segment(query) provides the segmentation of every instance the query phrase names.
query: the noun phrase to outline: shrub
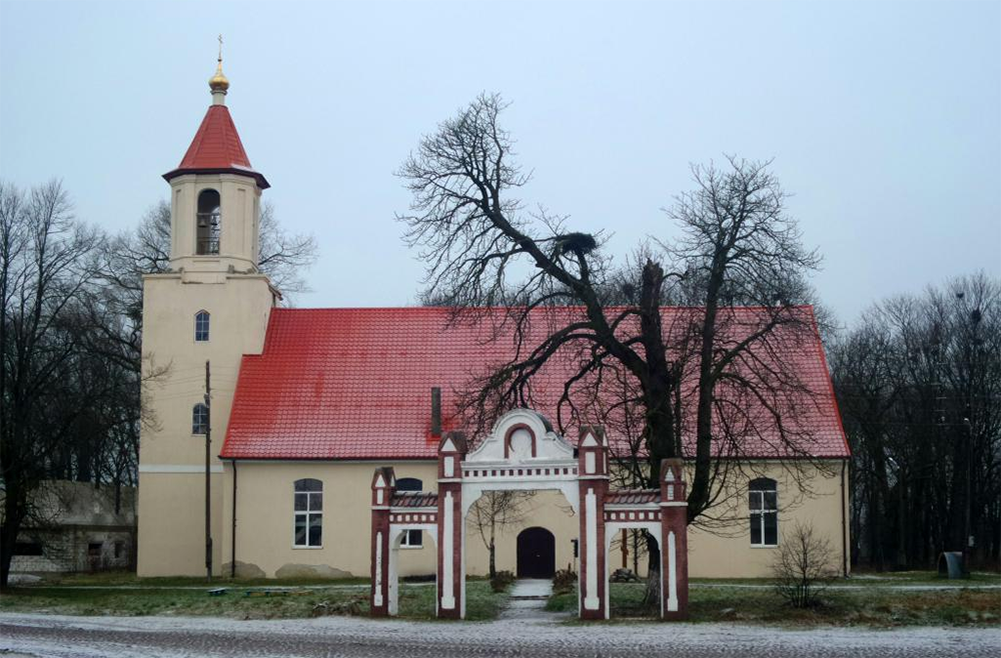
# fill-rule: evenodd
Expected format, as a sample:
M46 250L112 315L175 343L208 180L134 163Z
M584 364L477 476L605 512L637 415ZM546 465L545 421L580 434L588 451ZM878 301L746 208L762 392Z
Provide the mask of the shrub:
M515 580L515 576L511 571L503 570L497 572L491 580L491 586L494 592L504 592Z
M640 578L628 568L619 568L614 571L610 577L610 581L614 583L625 583L640 582Z
M834 554L828 540L817 535L811 524L801 524L797 523L789 533L784 533L778 550L774 558L772 568L777 593L790 605L797 608L807 608L817 606L820 602L820 595L839 573L834 566Z
M577 573L568 568L559 570L553 576L553 590L554 594L562 594L573 590L578 578Z

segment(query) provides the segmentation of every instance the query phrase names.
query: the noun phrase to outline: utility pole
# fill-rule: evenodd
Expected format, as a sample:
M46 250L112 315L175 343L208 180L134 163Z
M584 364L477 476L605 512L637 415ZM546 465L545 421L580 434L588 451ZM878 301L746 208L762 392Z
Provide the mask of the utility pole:
M206 359L205 368L205 393L204 398L206 409L205 454L205 562L208 582L212 577L212 548L211 525L211 486L210 482L211 466L210 456L211 436L211 407L210 362Z

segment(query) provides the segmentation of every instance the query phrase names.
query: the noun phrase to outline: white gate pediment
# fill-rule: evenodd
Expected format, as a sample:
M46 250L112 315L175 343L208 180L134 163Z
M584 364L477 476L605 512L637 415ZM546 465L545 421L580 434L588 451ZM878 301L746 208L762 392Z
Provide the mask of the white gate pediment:
M554 431L548 420L539 413L529 409L516 409L507 413L496 422L490 434L472 451L465 458L465 464L531 464L545 462L561 463L575 461L573 447Z

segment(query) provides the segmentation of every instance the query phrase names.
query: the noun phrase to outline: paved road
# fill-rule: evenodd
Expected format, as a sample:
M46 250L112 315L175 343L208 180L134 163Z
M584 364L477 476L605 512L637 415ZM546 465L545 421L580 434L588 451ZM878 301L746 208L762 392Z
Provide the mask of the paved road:
M0 617L0 650L18 656L149 658L172 656L268 656L376 658L386 656L401 658L499 657L558 658L573 656L631 657L642 656L767 658L869 656L884 658L910 657L997 656L1001 646L1001 632L994 629L911 629L887 631L833 629L802 631L720 624L604 624L573 626L515 619L481 623L425 623L336 617L308 620L242 621L212 618L95 618L3 613Z

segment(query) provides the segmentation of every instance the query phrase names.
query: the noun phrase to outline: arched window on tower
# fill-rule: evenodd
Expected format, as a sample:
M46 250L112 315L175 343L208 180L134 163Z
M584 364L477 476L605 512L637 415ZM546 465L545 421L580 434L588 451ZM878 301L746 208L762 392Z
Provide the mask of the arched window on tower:
M211 255L218 254L220 249L220 241L221 219L220 196L216 190L210 189L205 189L198 195L197 220L197 255Z
M202 403L194 405L192 413L192 434L198 434L203 435L207 433L208 424L209 420L208 409L206 405Z
M201 310L195 316L195 342L205 342L209 341L210 321L210 315L207 311Z

